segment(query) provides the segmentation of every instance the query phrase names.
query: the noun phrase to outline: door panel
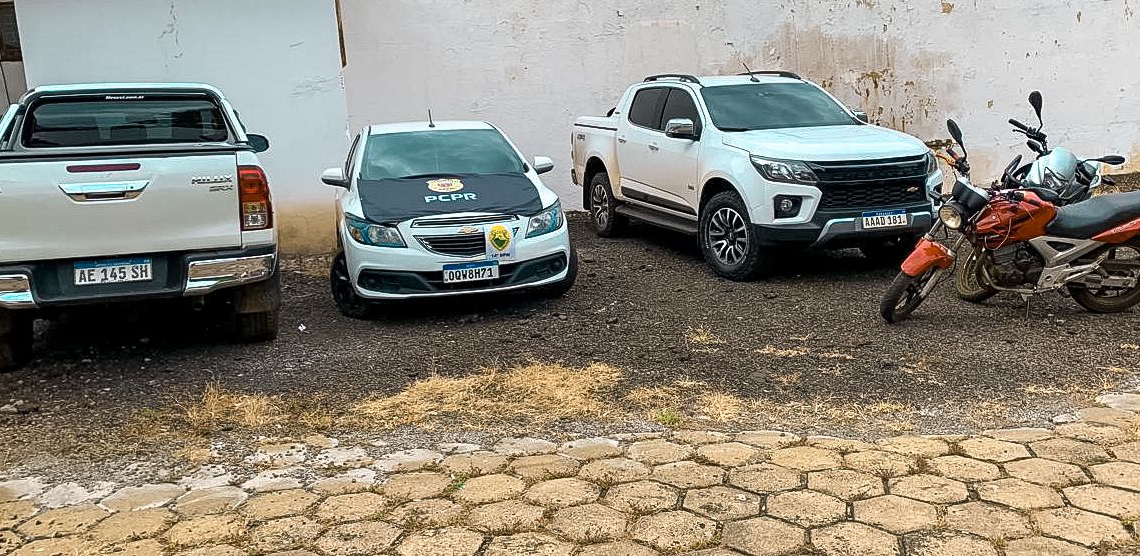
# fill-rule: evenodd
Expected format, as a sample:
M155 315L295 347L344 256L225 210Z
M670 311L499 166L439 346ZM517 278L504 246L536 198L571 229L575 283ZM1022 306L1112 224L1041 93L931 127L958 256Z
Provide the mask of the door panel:
M628 117L619 124L617 134L617 152L622 181L621 185L623 189L628 185L635 189L644 189L652 180L658 152L650 149L650 145L663 136L656 129L660 123L660 114L669 89L661 87L653 87L639 90L635 95L628 113Z
M687 207L695 208L698 204L696 183L701 145L700 141L668 137L662 133L656 142L658 149L651 182L654 187L674 198ZM701 116L691 95L688 91L678 88L672 88L663 109L661 120L662 130L669 119L686 118L694 122L694 129L699 139L703 129Z

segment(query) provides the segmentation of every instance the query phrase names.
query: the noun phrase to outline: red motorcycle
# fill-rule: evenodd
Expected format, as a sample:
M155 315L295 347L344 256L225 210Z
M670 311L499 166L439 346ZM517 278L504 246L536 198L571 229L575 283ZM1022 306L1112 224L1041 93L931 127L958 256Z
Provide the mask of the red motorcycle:
M972 185L968 177L968 162L960 128L952 119L946 123L953 139L962 149L962 155L952 154L952 164L960 174L932 229L921 239L886 292L880 307L881 316L890 324L905 320L950 272L960 248L968 241L979 258L976 271L979 285L998 291L1009 291L1028 296L1054 291L1071 295L1076 302L1090 311L1101 313L1122 312L1140 303L1140 192L1097 196L1076 204L1057 207L1055 192L1027 186L1014 175L1021 161L1020 155L1006 168L1000 185L988 190ZM1107 156L1089 161L1122 165L1123 156ZM960 234L951 248L938 241L948 238L950 230Z

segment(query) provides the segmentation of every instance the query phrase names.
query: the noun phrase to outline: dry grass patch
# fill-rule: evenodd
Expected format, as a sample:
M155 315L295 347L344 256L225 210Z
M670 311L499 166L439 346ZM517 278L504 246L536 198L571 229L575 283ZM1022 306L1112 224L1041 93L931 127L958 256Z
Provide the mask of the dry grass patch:
M126 432L140 438L150 438L176 436L205 436L219 431L236 429L257 430L280 427L294 427L310 430L322 430L332 425L332 414L324 405L320 397L307 394L303 396L288 396L240 393L227 390L217 381L207 384L201 395L177 401L172 408L163 410L145 409L136 412L126 426Z
M584 419L607 420L615 411L613 391L622 377L621 371L608 365L593 364L583 368L572 368L557 364L533 363L508 369L486 368L473 375L457 377L434 376L415 382L405 390L394 395L369 399L350 409L353 420L386 428L408 425L430 425L435 422L443 421L466 428L483 428L489 425L522 422L537 426L563 419Z
M799 357L807 354L808 350L804 348L790 348L786 349L776 348L770 345L766 345L765 347L754 351L755 353L779 357Z

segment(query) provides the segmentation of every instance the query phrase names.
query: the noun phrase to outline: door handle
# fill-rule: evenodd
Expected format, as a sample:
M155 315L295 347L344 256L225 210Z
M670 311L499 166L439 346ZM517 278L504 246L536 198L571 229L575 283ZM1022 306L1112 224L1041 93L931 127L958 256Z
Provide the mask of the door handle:
M618 142L623 144L627 142L626 138L623 136L618 136L617 140Z
M81 183L59 184L59 188L72 199L78 201L89 201L112 200L132 199L138 196L149 184L149 180L135 180L131 181L96 183Z
M650 143L648 146L649 150L653 151L657 151L659 150L659 146L655 143Z

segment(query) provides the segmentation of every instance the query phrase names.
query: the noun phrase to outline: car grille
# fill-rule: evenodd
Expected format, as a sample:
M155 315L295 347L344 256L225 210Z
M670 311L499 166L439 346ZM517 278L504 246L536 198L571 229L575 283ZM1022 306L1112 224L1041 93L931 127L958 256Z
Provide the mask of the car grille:
M817 187L823 192L820 209L876 208L918 203L926 200L926 156L912 157L874 161L810 163L819 180Z
M417 240L428 250L438 254L460 257L472 257L485 254L485 240L482 233L475 234L462 234L427 236L416 236Z
M474 225L518 220L518 216L496 214L498 215L482 215L459 217L431 218L417 219L412 222L412 227L451 227L467 225Z

